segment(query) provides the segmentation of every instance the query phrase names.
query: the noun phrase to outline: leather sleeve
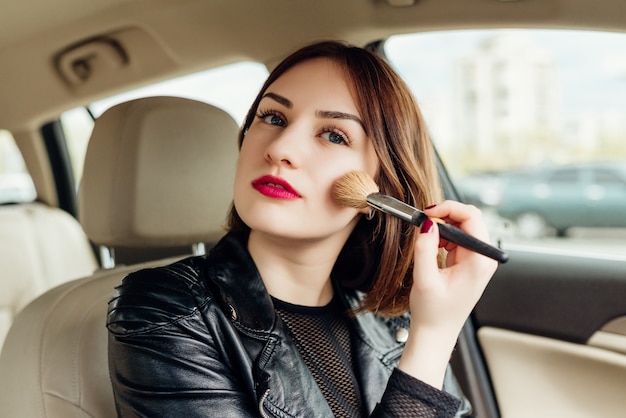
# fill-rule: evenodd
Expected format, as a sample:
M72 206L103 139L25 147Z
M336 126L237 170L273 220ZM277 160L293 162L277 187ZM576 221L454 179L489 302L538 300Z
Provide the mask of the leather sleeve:
M109 366L118 415L122 417L184 417L188 418L212 416L218 411L220 416L252 417L258 415L255 396L250 383L251 379L240 371L235 371L229 358L238 358L237 348L233 347L228 356L223 354L232 348L227 344L231 337L224 334L224 324L207 323L225 321L223 317L217 314L212 317L198 306L198 302L211 303L210 297L203 301L196 296L203 290L193 288L193 283L174 277L165 270L142 270L127 277L119 288L110 304L107 324L109 331Z

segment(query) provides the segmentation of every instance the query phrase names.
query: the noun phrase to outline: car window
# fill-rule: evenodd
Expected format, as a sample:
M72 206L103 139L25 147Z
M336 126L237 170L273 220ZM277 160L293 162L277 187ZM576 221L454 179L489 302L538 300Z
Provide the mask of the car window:
M0 204L27 202L34 201L36 197L36 191L30 175L27 171L23 158L17 146L11 133L6 130L0 130Z
M68 151L72 165L73 174L76 181L76 188L82 177L83 165L87 146L90 135L94 125L93 117L87 109L88 108L80 107L64 112L60 118L65 137Z
M93 128L93 118L99 116L107 109L119 103L138 98L163 95L189 98L209 103L227 111L241 125L249 108L268 75L267 67L259 63L249 62L239 62L233 64L169 80L144 87L91 103L88 107L81 107L64 112L60 118L67 142L77 186L80 182L84 157L90 135Z
M620 181L626 162L626 43L625 34L580 31L521 29L447 31L395 36L385 42L384 51L388 59L404 78L419 102L434 142L463 199L482 208L492 230L492 237L505 243L541 245L572 250L607 252L623 255L626 249L626 187L605 187L601 185Z
M617 169L612 170L605 168L598 168L593 171L593 182L601 184L607 184L622 185L626 188L626 171Z
M553 182L570 183L575 183L579 181L579 170L571 169L561 169L553 172L547 180Z

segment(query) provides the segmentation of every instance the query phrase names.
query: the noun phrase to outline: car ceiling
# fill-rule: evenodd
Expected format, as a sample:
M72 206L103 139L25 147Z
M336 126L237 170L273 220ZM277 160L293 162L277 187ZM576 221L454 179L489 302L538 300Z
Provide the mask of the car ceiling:
M361 45L399 33L459 28L500 27L530 27L579 28L621 31L626 27L626 3L621 0L603 0L591 2L587 0L416 0L412 6L399 6L413 0L319 0L315 1L273 0L256 1L226 0L22 0L3 3L0 18L0 128L16 130L33 129L67 109L150 82L240 60L252 60L272 65L287 52L310 41L322 39L342 39ZM122 45L130 64L126 71L114 71L80 86L70 85L58 72L58 55L70 47L100 36L111 38Z

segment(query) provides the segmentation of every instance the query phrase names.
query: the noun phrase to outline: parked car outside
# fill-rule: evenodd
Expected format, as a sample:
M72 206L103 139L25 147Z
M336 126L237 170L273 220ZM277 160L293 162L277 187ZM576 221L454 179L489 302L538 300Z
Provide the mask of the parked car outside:
M461 192L468 202L485 207L494 207L497 214L504 218L514 221L520 237L536 237L552 232L559 236L565 236L570 228L575 227L597 228L618 227L626 227L626 162L606 163L582 164L545 168L540 170L481 174L474 176L470 176L459 183Z

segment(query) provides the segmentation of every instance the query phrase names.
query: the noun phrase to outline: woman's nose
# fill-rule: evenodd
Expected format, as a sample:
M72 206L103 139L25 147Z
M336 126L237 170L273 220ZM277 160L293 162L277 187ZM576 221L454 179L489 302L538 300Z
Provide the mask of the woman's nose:
M295 168L299 167L303 150L304 141L300 140L303 136L292 125L283 130L280 134L269 143L265 153L265 159L269 162L278 165L282 165L291 168Z

